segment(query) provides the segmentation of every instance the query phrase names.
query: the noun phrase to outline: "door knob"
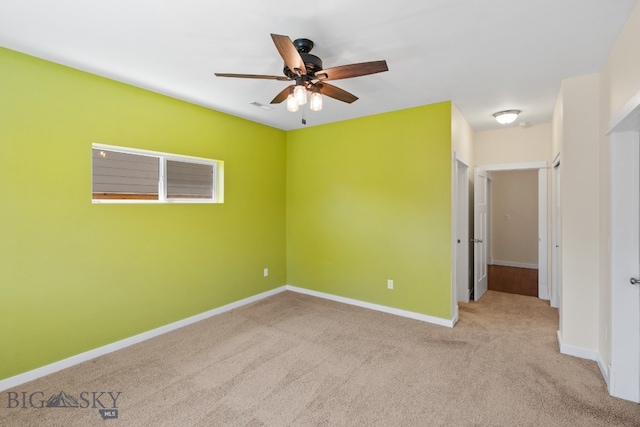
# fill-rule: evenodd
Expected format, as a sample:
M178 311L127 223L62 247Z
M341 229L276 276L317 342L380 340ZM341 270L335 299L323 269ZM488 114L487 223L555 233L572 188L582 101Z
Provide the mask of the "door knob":
M630 277L630 282L633 286L634 285L640 284L640 279L637 279L632 277L631 279Z

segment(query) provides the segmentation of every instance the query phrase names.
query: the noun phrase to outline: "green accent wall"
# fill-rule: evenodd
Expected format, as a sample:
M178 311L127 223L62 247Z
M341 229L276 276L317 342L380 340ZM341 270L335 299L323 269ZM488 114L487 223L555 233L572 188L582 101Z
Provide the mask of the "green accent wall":
M0 380L287 284L451 320L451 104L447 102L343 122L286 132L12 51L0 48L0 335ZM91 146L93 142L221 160L224 164L224 204L91 204ZM386 279L395 280L395 290L386 290ZM269 277L263 277L263 268L269 268Z
M287 141L287 280L290 285L448 319L452 319L451 306L451 102L432 105L288 132ZM387 290L387 279L394 279L394 290Z
M15 52L0 48L0 331L0 380L286 284L285 228L285 170L286 136L285 132ZM223 160L225 171L225 204L91 204L91 146L93 142ZM269 268L269 277L263 277L263 268Z

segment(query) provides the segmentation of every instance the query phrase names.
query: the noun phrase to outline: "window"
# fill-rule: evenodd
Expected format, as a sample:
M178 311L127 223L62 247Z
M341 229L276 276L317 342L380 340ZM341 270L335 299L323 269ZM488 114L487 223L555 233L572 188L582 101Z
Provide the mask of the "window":
M137 200L159 200L159 181L160 161L159 157L121 152L104 149L100 149L93 147L93 199L104 200L132 199Z
M115 202L133 202L222 203L222 162L214 160L97 144L92 144L92 199L94 203Z
M191 198L200 198L205 199L213 197L213 183L211 178L214 173L214 164L202 164L183 161L171 160L166 160L166 167L167 187L166 196L168 199Z

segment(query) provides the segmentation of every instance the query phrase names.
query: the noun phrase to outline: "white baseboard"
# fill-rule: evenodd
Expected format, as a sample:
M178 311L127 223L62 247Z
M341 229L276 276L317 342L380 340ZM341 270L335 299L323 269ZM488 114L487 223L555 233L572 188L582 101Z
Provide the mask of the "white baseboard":
M6 390L84 362L113 352L183 327L229 311L260 300L287 290L285 286L284 286L216 308L146 332L88 351L53 363L0 381L0 391Z
M409 318L442 326L453 327L455 323L453 319L445 319L395 308L348 298L325 293L297 287L296 286L286 285L285 288L287 290L338 302L365 308Z
M561 353L572 356L584 359L595 361L597 364L610 393L613 377L611 366L606 365L599 352L568 345L563 342L561 333L558 329L557 335L558 342Z
M610 366L606 365L606 364L603 360L599 352L598 352L596 357L596 361L609 391L611 390L610 377Z
M533 264L516 262L510 261L492 260L490 264L493 265L522 268L533 269L537 269L539 268L538 264Z
M557 333L557 337L560 350L561 353L572 356L588 360L596 361L600 357L598 352L578 347L565 344L562 339L562 334L558 329Z
M305 289L289 285L285 285L278 288L255 295L197 315L192 316L116 342L94 349L70 357L0 381L0 392L79 364L133 345L183 327L238 308L277 294L287 290L326 299L392 314L439 325L449 327L453 327L457 320L457 312L452 320L444 319L422 314L380 305Z

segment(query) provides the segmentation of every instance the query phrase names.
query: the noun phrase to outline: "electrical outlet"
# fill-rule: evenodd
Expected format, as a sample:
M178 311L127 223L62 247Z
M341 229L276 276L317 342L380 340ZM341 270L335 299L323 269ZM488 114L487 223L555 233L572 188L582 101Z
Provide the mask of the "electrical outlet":
M394 281L390 279L388 280L387 281L387 288L390 289L394 289Z
M264 273L263 271L264 277L267 277L269 274L269 270L268 268L264 268Z

